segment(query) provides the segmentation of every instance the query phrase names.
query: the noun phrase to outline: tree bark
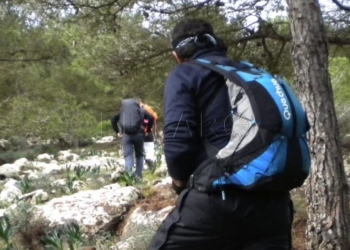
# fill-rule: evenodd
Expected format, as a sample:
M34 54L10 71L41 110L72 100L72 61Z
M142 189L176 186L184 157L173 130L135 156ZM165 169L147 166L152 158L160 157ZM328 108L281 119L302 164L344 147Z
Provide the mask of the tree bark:
M334 105L333 92L328 67L328 50L324 25L318 0L287 0L291 21L292 43L292 57L296 78L296 83L300 97L308 114L311 125L310 138L310 149L312 157L312 170L306 186L306 194L308 206L307 243L307 249L335 249L343 250L350 249L350 233L349 190L344 169L340 144L339 133Z

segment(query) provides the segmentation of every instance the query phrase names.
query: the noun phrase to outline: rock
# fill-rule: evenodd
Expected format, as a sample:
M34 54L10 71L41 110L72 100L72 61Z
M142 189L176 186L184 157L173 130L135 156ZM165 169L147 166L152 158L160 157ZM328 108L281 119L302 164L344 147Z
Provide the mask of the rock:
M20 200L28 200L30 199L32 204L36 204L39 201L48 201L49 199L48 193L41 189L40 189L29 193L22 195L17 198Z
M0 209L0 218L4 216L6 211L6 209Z
M33 168L37 170L42 171L43 174L48 175L60 173L65 169L65 166L61 165L58 165L54 163L36 162L32 162L32 164Z
M118 166L115 171L111 173L111 179L114 183L115 182L119 181L121 175L122 176L124 174L125 170L123 167Z
M1 151L5 151L9 149L10 149L11 145L10 142L4 139L0 139L0 151L3 150Z
M96 250L96 248L92 246L86 246L79 248L79 250Z
M170 177L166 177L166 178L159 180L155 180L157 181L153 182L153 185L156 187L160 187L168 185L171 185L172 183L172 178Z
M116 190L120 189L120 185L117 183L108 185L102 187L102 189L115 190Z
M36 161L33 161L31 165L32 165L32 169L33 169L37 170L42 171L46 169L56 168L57 164L53 163L49 163Z
M86 186L84 182L82 181L76 180L78 181L74 181L72 184L72 188L78 190L79 190Z
M45 154L41 154L39 155L38 155L36 159L37 159L37 161L41 162L50 163L50 161L54 159L53 155Z
M165 177L168 173L168 169L166 164L163 165L155 170L155 175L161 177Z
M343 148L350 149L350 134L348 134L344 136L341 140L341 145Z
M120 166L118 162L115 158L111 157L100 157L96 155L97 156L90 156L83 160L80 160L75 162L71 162L64 165L64 168L68 168L72 170L76 167L80 167L91 170L93 169L100 168L112 169L117 167Z
M27 178L30 180L37 180L41 177L40 173L36 172L33 172L29 174Z
M33 173L33 170L25 170L20 172L25 175L29 175Z
M67 184L67 179L59 179L51 183L51 186L55 187L59 187L66 186Z
M88 178L86 181L86 183L91 184L97 184L101 186L101 185L106 184L106 181L104 177L102 176L100 176L96 178Z
M8 164L8 163L1 166L0 167L0 175L2 175L8 178L20 179L19 175L20 169L20 167L18 165L14 164Z
M56 158L60 161L65 161L67 162L76 161L80 159L80 156L74 153L71 153L70 150L66 150L64 151L60 151L58 154L58 158Z
M102 137L101 139L96 141L95 143L98 144L102 144L109 143L113 142L114 138L113 136L105 136L107 137Z
M22 170L27 167L30 167L31 166L31 162L29 161L25 158L21 158L17 160L16 160L13 164L17 165L20 169L21 170Z
M108 229L115 230L115 226L121 221L122 217L127 211L131 205L135 203L141 196L140 192L134 187L126 187L120 188L119 185L111 186L96 190L81 191L72 195L53 199L43 205L39 206L40 210L40 216L49 221L51 226L61 225L73 220L79 224L84 232L93 234L101 230Z
M18 188L20 188L20 182L14 179L8 179L4 185L4 188L8 188L14 186Z
M159 226L162 222L169 212L173 210L174 206L169 206L157 211L144 211L139 207L134 210L127 220L127 222L124 227L121 234L121 241L118 242L113 249L121 249L126 250L139 249L143 249L148 246L156 232Z
M6 182L5 187L0 194L0 201L3 201L8 203L12 203L19 198L22 194L21 190L15 185L13 184L6 186L8 183L7 184Z

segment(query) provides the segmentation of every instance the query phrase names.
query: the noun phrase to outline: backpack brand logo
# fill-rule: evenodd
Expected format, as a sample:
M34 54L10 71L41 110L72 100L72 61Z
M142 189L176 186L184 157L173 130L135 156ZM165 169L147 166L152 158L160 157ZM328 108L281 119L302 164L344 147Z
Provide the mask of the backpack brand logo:
M291 118L291 114L287 100L285 97L284 91L282 89L280 85L276 79L273 79L271 80L275 88L276 92L276 93L280 98L280 100L282 104L284 111L283 110L283 115L286 120L289 120Z

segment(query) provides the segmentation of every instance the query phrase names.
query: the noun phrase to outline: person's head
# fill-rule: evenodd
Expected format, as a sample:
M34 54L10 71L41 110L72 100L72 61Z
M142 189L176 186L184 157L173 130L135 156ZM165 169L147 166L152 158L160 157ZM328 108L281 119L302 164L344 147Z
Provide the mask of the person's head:
M222 40L215 36L213 28L211 24L206 21L199 19L184 19L176 24L172 32L172 41L173 53L178 62L181 63L188 60L198 51L204 49L213 48L217 48L226 51L226 48Z

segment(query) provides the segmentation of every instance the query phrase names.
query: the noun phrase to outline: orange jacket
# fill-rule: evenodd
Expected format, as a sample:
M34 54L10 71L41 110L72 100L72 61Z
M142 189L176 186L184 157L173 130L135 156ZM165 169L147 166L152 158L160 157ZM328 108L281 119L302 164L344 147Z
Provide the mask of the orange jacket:
M146 111L147 112L154 117L155 121L156 121L158 117L157 116L157 115L153 109L148 105L146 104L142 104L144 108Z
M157 118L158 118L156 113L155 112L149 105L142 103L140 103L140 106L144 108L144 110L154 118L154 121L153 126L156 127L156 122ZM146 134L146 130L147 126L145 126L145 132ZM148 121L147 122L148 124ZM151 129L152 131L152 128Z

